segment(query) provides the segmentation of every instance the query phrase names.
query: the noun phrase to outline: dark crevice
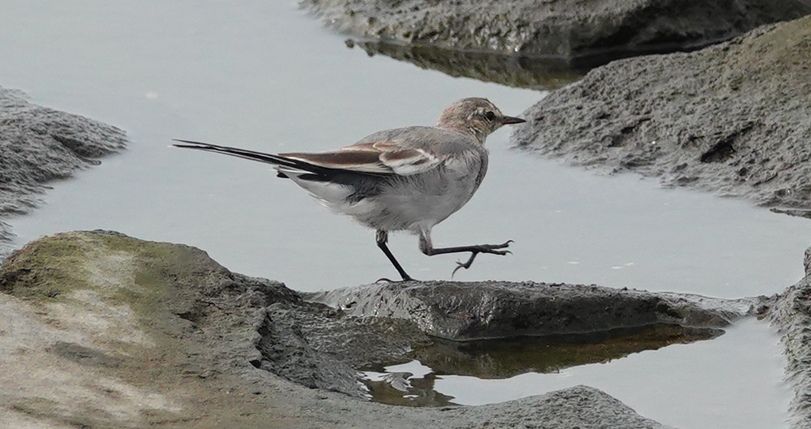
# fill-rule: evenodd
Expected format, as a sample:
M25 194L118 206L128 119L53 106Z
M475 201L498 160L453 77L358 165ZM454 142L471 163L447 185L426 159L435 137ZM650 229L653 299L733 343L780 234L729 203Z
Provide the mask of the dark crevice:
M748 132L754 127L751 123L729 134L720 140L701 155L700 162L705 163L715 163L727 161L736 153L735 145L734 144L737 139Z

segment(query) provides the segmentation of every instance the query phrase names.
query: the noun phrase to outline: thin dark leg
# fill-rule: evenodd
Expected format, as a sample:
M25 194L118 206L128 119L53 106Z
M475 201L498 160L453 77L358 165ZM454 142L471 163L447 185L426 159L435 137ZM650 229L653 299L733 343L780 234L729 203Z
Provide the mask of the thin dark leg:
M401 277L403 281L409 281L413 280L405 271L388 248L386 243L388 236L387 231L378 230L376 233L376 241L378 246L388 258L398 272ZM388 280L386 279L380 279L383 280Z
M469 269L478 254L483 253L502 255L510 254L510 250L500 250L507 248L513 241L513 239L501 244L489 244L440 248L433 248L431 243L430 236L426 234L422 234L420 238L420 248L423 253L429 256L444 254L470 252L471 254L469 258L465 263L457 262L457 266L452 273L452 277L460 268Z

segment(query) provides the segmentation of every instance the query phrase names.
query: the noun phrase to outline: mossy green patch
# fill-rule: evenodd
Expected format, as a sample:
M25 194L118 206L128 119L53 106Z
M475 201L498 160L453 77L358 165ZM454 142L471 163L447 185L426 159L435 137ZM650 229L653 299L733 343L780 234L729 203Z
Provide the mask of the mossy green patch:
M164 321L173 315L165 310L175 304L172 298L178 292L177 288L171 288L173 281L193 282L217 269L226 270L210 260L204 252L187 246L145 241L110 232L95 231L61 233L32 242L9 257L0 268L0 290L25 300L43 303L71 300L71 293L83 290L92 290L104 301L112 305L128 305L134 312L144 329Z
M0 289L17 297L29 299L62 299L68 291L87 287L87 273L85 269L85 263L87 259L87 244L83 238L73 236L69 234L61 234L32 242L6 259L0 269Z

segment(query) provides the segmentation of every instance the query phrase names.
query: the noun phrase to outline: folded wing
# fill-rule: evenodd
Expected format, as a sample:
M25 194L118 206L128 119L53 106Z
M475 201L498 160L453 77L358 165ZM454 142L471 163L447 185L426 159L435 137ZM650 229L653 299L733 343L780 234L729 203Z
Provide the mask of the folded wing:
M283 153L278 156L291 160L298 161L325 168L362 173L381 174L392 174L407 176L424 172L437 167L444 159L427 150L415 148L402 148L390 142L382 141L369 144L362 144L349 146L337 151L321 153Z

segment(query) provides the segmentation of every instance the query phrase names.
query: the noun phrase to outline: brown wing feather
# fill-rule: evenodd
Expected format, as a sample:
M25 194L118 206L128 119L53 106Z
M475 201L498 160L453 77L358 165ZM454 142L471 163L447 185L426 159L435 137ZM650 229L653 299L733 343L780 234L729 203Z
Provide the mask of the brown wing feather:
M385 140L367 141L350 145L336 151L320 153L286 153L280 154L281 157L308 163L320 167L370 173L392 173L405 176L421 173L435 167L444 161L445 157L438 156L426 148L404 147L396 141Z
M376 151L364 150L340 150L340 151L317 153L284 153L279 155L283 157L300 161L322 167L334 169L343 169L351 171L378 173L389 173L394 172L380 161L380 153Z

